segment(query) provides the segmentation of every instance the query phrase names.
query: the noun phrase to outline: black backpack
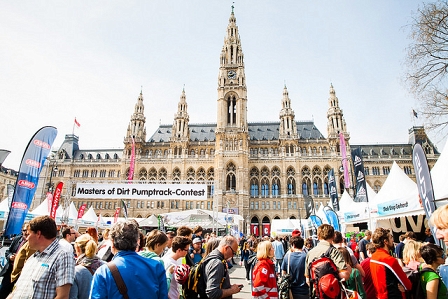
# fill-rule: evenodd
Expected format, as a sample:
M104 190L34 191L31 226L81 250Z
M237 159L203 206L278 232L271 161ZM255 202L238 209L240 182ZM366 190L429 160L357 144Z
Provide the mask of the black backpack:
M339 279L339 272L337 267L333 261L330 256L331 251L337 249L331 245L330 245L329 249L319 257L314 258L308 267L308 275L310 279L310 298L315 299L332 299L341 297L342 290L341 283Z
M203 258L200 262L190 267L190 271L186 283L182 285L183 295L184 299L195 299L199 298L203 299L207 298L206 291L206 282L204 277L204 273L205 267L207 262L215 258L217 258L208 256ZM224 274L222 280L220 284L220 289L227 275L227 262L224 258L221 262L224 264Z
M423 289L421 284L422 280L422 273L427 272L435 272L434 270L430 268L426 268L420 269L420 265L418 269L419 270L412 270L406 267L403 269L407 275L412 285L412 289L406 291L406 299L422 299L427 298L426 293ZM439 285L440 287L440 282Z

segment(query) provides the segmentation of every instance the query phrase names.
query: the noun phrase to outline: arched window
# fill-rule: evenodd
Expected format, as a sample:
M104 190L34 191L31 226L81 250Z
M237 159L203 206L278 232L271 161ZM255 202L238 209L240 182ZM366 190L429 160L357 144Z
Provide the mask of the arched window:
M226 190L230 191L231 190L235 191L236 187L236 177L235 175L236 169L235 165L231 162L227 165L226 172L227 170L226 181Z
M275 196L279 196L280 192L279 193L280 187L279 179L276 177L275 177L272 182L272 195Z
M291 177L290 176L287 180L288 195L296 194L295 193L295 179Z
M325 182L324 185L324 195L328 196L329 194L329 187L328 182Z
M251 180L251 187L250 185L251 191L250 191L251 193L251 197L258 197L259 193L259 189L258 180L259 179L253 178Z
M262 180L261 189L261 196L264 197L268 197L269 195L269 183L267 178L263 178Z

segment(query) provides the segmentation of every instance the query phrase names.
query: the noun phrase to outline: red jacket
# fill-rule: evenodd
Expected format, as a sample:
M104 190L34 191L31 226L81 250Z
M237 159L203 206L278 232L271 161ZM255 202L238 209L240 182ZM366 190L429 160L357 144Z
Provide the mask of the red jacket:
M253 299L278 298L277 280L274 263L269 259L260 259L253 269L253 277L252 275L253 286L252 295Z
M405 298L403 292L402 294L398 288L398 284L403 285L406 290L410 290L413 286L396 259L390 255L387 251L381 248L378 248L371 258L370 263L370 268L373 282L377 292L378 299L399 298Z

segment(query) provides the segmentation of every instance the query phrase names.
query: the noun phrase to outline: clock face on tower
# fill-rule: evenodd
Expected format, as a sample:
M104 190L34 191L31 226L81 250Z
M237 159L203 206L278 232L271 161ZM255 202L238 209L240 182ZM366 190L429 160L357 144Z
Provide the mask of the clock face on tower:
M235 79L236 77L236 72L232 70L231 69L228 73L228 78L231 79Z

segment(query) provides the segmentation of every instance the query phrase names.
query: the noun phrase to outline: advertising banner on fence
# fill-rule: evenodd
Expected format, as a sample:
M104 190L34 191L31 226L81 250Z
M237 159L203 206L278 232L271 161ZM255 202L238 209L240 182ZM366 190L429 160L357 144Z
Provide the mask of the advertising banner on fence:
M82 183L76 185L76 192L74 197L80 199L124 199L157 200L180 199L190 199L207 200L207 184L104 184Z

